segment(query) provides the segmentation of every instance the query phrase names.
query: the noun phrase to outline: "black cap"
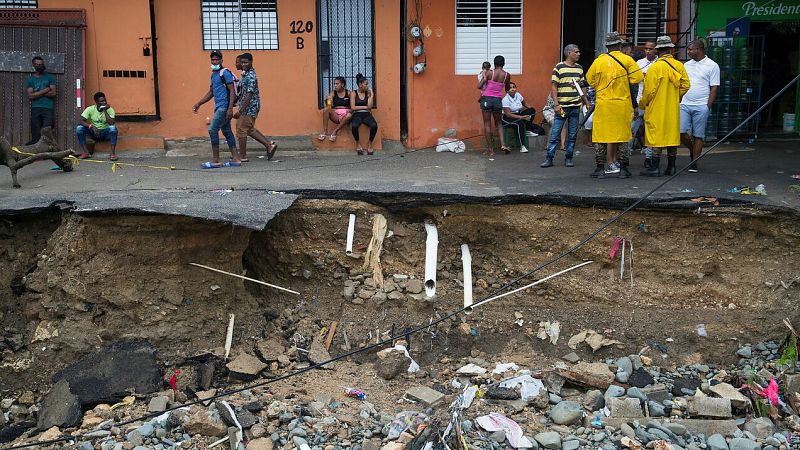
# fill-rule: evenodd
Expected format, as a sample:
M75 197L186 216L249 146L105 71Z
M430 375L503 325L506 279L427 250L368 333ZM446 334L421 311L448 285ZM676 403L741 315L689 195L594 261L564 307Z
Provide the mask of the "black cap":
M217 57L219 57L221 60L223 56L221 52L217 50L213 50L210 54L210 58Z

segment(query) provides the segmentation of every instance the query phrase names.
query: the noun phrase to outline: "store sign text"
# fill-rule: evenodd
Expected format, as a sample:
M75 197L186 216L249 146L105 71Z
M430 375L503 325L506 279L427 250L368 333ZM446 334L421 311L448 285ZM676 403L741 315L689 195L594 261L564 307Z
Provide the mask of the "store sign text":
M753 1L742 3L742 9L745 15L753 17L764 16L783 16L800 14L800 4L786 5L783 3L771 6L761 6Z

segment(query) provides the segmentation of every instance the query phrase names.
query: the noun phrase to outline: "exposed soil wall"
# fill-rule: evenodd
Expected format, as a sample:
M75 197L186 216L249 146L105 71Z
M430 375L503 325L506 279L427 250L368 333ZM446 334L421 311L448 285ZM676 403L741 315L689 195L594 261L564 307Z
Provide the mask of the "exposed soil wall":
M342 352L345 332L354 349L388 330L420 325L462 304L460 245L468 242L472 251L476 298L483 296L574 244L612 215L611 211L535 205L496 206L463 204L396 211L364 203L326 200L300 200L259 232L187 218L159 216L120 216L86 217L66 212L7 217L0 221L0 257L6 269L0 274L3 330L0 384L13 389L48 386L50 374L87 352L125 337L147 338L159 349L159 357L168 365L224 344L229 313L237 314L234 347L252 346L261 338L278 336L289 347L294 336L307 344L332 319L340 322L331 353ZM527 359L568 354L567 339L582 330L595 329L622 343L599 351L595 357L633 354L646 345L664 347L667 355L659 364L670 365L696 362L728 363L740 343L782 337L781 318L800 319L798 310L800 266L800 225L795 217L750 211L724 215L635 211L542 275L590 258L596 263L535 288L498 301L412 338L412 353L423 363L449 355L462 356L474 348L493 354L507 353ZM387 281L395 273L421 279L424 272L424 220L436 221L440 233L437 297L432 301L404 292L400 299L343 297L345 284L364 289L363 260L344 255L348 213L356 212L356 251L362 253L371 236L370 218L376 213L385 214L391 235L385 239L381 260ZM635 250L634 285L619 281L619 259L609 260L609 248L616 233L633 240ZM300 290L299 297L190 266L192 261ZM539 321L560 321L561 337L556 345L536 337ZM463 319L477 336L458 331ZM704 323L709 337L697 336L696 326ZM591 355L587 347L579 347L579 355Z

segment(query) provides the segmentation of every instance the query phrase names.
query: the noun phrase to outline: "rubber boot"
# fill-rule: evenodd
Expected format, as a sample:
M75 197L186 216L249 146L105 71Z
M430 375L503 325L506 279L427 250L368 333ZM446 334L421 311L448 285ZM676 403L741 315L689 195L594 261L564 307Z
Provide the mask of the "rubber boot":
M620 178L630 178L631 176L628 165L626 164L621 164L620 166L620 170L618 176Z
M651 163L649 168L645 170L640 172L640 176L657 177L661 176L659 165L660 167L660 157L655 156L651 159Z
M605 168L603 164L597 164L594 172L590 174L591 177L598 178L605 178Z
M664 175L669 176L673 176L676 172L676 156L668 156L668 162L666 170L664 171Z

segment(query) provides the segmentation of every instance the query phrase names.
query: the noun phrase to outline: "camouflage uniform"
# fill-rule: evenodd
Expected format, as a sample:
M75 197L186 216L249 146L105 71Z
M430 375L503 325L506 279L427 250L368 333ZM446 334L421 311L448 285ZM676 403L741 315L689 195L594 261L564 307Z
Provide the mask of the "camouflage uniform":
M621 166L628 166L630 160L629 147L627 142L617 143L617 159ZM594 143L596 166L603 166L606 164L607 154L607 149L606 144L602 144Z

